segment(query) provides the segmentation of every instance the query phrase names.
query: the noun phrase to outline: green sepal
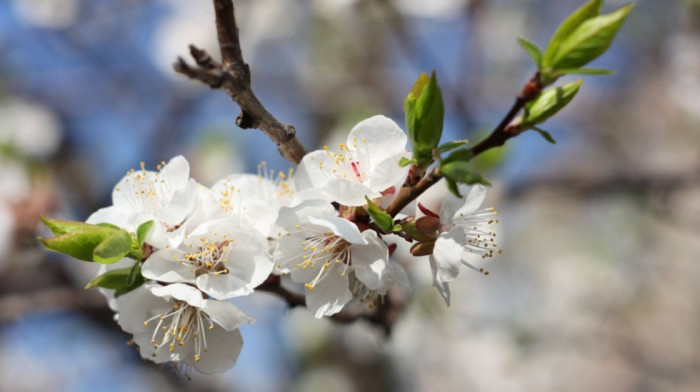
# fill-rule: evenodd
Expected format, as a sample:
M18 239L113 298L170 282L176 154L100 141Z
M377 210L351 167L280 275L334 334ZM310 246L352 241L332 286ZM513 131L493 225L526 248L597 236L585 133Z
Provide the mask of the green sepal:
M590 0L572 13L562 22L553 35L543 55L541 66L547 69L553 65L553 60L559 49L563 41L567 39L583 22L600 14L602 6L602 0Z
M120 229L115 231L105 238L99 245L94 248L93 255L93 260L98 263L103 264L111 264L120 260L128 254L132 247L132 237L126 230Z
M586 20L562 42L551 61L551 67L556 70L563 69L577 68L581 67L603 54L609 47L618 31L626 19L634 4L629 4L611 13L594 17Z
M413 165L417 165L418 162L414 159L409 159L405 157L402 157L399 161L399 163L398 163L400 167L405 167L405 166L413 164Z
M554 115L567 105L574 97L584 80L579 80L559 87L547 89L538 96L532 101L527 104L525 108L525 115L518 121L525 127L529 127L532 125L542 123Z
M541 135L545 140L552 144L556 144L556 142L549 132L537 127L532 127L531 129L535 131Z
M155 221L151 220L141 224L137 229L136 235L138 243L140 249L143 245L145 241L147 235L152 227Z
M467 161L454 161L442 165L440 169L445 178L455 183L461 183L469 185L476 184L491 185L488 181L484 179L481 175L471 163ZM459 192L452 192L458 196Z
M429 78L424 72L419 77L411 90L404 100L405 118L409 138L413 148L414 157L419 167L426 168L432 161L432 150L438 146L442 133L444 117L444 104L441 91L438 85L435 70Z
M126 285L129 276L133 267L127 267L125 268L116 269L108 271L103 274L98 276L95 278L85 286L85 289L89 289L93 287L101 287L109 289L118 289Z
M532 42L523 37L518 37L517 40L520 45L524 50L531 58L538 67L539 68L542 63L542 53L538 46Z
M394 227L394 223L392 217L385 211L375 204L372 200L365 196L367 203L367 211L371 218L376 223L379 228L385 232L391 232Z
M409 235L413 240L420 242L429 241L433 239L427 237L420 232L416 226L416 221L410 221L403 224L403 231Z
M437 152L441 154L444 153L448 152L455 149L467 144L469 140L463 139L465 140L458 140L447 142L437 147Z

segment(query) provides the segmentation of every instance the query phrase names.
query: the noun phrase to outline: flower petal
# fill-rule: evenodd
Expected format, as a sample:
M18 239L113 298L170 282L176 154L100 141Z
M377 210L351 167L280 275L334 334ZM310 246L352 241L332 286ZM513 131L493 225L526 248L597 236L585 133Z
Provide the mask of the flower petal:
M193 345L189 345L191 349L189 354L180 359L185 363L197 369L200 373L209 375L224 372L232 368L235 364L239 356L243 346L243 340L240 332L237 328L229 332L214 323L214 328L206 332L207 346L207 352L202 353L198 362L194 358L194 350Z
M371 170L387 159L397 154L406 152L407 136L403 131L394 121L387 117L382 115L376 115L358 123L351 131L347 139L347 145L358 153L358 157L367 162Z
M398 163L402 157L408 157L410 153L404 152L396 154L376 164L366 185L370 188L370 189L381 192L392 186L401 186L404 182L410 168L410 166L401 167Z
M390 279L388 277L389 270L388 269L388 247L377 235L374 231L368 230L362 233L367 242L367 245L351 245L350 249L352 256L352 263L355 273L358 278L367 288L385 293Z
M439 281L437 275L438 268L435 259L431 256L429 259L431 268L433 272L433 285L438 291L445 301L447 306L450 306L450 302L451 294L448 283L447 282Z
M308 218L309 222L315 225L320 226L327 230L341 237L346 241L353 244L360 244L365 245L368 243L358 228L355 224L346 219L334 216L327 216L318 218L312 216Z
M464 238L459 229L454 229L446 233L441 234L436 241L432 256L435 261L437 271L433 270L434 275L436 275L439 282L448 282L455 279L459 273L461 262L461 255L464 247L463 240Z
M188 161L181 155L172 158L162 169L159 173L159 177L165 180L171 189L178 190L186 187L188 183L190 174L190 169Z
M229 302L216 300L204 300L204 305L201 309L210 316L213 321L221 326L225 331L231 331L239 327L244 324L252 324L255 320L255 319L246 314L239 308L235 305Z
M306 289L306 304L308 309L313 313L316 318L320 318L332 315L340 311L352 298L352 294L348 287L347 275L342 277L340 270L334 263L327 275L313 290Z
M190 305L199 308L203 307L203 300L202 293L197 289L191 286L181 283L174 283L163 286L157 285L151 286L150 292L154 295L163 298L173 298L178 300L187 302Z
M308 222L308 216L333 216L337 214L331 203L326 201L316 199L318 200L307 200L294 207L281 207L279 214L277 224L289 232L294 232L297 230L296 226L303 223Z
M166 249L162 249L151 255L144 263L142 267L142 274L145 278L168 283L185 282L193 283L195 279L195 274L192 266L188 264L179 262L178 259L182 259L185 257L184 252L178 250Z

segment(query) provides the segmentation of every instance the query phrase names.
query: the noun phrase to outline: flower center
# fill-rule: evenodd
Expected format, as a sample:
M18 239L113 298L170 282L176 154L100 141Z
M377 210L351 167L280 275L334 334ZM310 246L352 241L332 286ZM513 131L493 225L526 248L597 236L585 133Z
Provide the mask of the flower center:
M331 233L325 233L306 238L301 244L303 248L303 252L302 261L294 266L298 269L319 271L309 283L305 284L305 287L312 291L316 285L326 277L332 270L336 272L340 269L340 275L344 277L351 264L351 253L349 249L350 244L341 237ZM338 268L331 267L338 264Z
M178 262L189 264L194 268L190 270L198 276L208 273L212 273L217 276L220 274L226 274L230 271L225 266L229 259L226 256L228 248L233 242L233 238L223 233L221 241L211 242L205 238L200 238L201 243L198 249L188 253L172 255ZM187 247L194 249L194 245L191 244ZM218 235L216 232L214 235Z
M157 324L155 328L151 339L151 343L157 351L167 347L170 352L174 352L177 349L191 343L194 345L194 359L198 362L202 353L207 351L206 330L213 330L213 324L209 316L198 308L190 305L183 301L176 300L171 308L161 314L144 321L144 326L148 326L148 324L157 320ZM156 351L151 356L156 357Z
M496 234L493 230L495 225L500 221L494 218L497 214L493 207L489 208L482 209L469 214L461 214L453 220L454 225L462 229L465 237L465 250L482 256L482 258L488 258L493 257L495 253L501 254L503 250L497 249L498 245L495 240ZM488 272L484 272L483 269L479 269L464 261L461 262L465 265L482 273L488 274ZM450 227L440 229L444 231Z

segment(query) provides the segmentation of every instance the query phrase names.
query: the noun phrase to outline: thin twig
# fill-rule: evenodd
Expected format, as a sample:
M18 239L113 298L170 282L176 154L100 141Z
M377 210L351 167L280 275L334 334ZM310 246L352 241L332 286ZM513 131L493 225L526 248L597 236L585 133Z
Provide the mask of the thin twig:
M199 81L214 89L220 89L227 93L240 107L241 111L236 120L236 124L243 129L258 128L277 144L280 154L294 164L298 164L307 151L297 138L295 128L291 125L282 123L267 111L252 90L250 69L243 59L241 51L237 24L235 20L235 9L232 0L213 0L215 10L218 41L220 46L222 62L217 62L205 51L190 44L190 52L197 65L193 67L180 57L173 67L175 71L188 77Z

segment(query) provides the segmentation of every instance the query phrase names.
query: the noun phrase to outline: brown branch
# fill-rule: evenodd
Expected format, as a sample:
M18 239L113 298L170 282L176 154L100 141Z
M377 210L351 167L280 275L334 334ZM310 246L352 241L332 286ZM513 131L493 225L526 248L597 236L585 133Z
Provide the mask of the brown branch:
M536 97L542 90L544 86L541 82L537 72L526 84L516 98L512 106L489 136L473 147L469 149L472 158L480 154L489 149L504 145L507 140L518 135L521 131L516 127L509 127L515 117L525 106L530 101ZM385 211L393 217L396 216L402 209L433 185L437 183L443 176L438 166L427 175L414 186L404 187L401 188L398 195Z
M241 111L236 120L236 124L243 129L255 128L260 130L277 144L280 154L294 164L298 164L307 151L296 137L296 131L292 125L282 123L267 111L252 90L250 69L243 59L241 51L237 24L235 20L235 9L231 0L213 0L216 16L217 35L221 52L222 63L217 62L205 51L190 44L190 52L197 65L193 67L180 57L173 67L176 72L203 83L214 89L220 89L227 93L240 107Z

